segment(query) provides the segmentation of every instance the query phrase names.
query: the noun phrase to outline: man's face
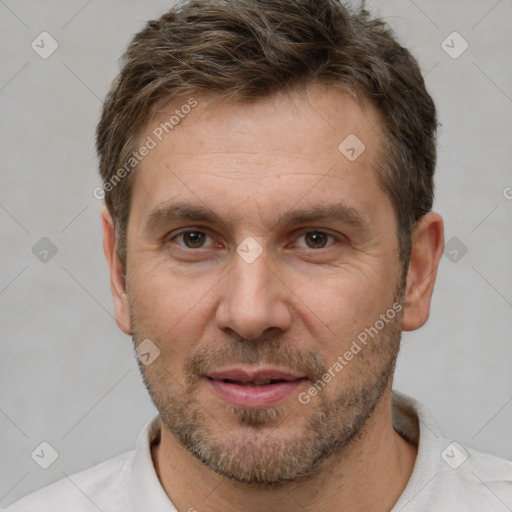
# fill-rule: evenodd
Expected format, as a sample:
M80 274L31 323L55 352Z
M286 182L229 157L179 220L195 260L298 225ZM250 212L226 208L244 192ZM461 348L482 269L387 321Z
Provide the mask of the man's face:
M389 392L400 336L400 317L395 302L401 300L401 275L394 209L376 176L381 140L377 113L367 104L359 104L346 93L310 91L308 96L278 97L252 104L200 101L197 107L140 162L134 184L127 237L127 301L130 320L124 322L125 331L132 331L137 344L148 338L162 353L148 366L141 365L148 388L166 428L208 467L237 481L271 484L309 474L326 458L348 446L359 434L384 394ZM142 144L162 120L168 119L179 105L151 120L139 139ZM185 216L189 209L212 215ZM354 135L366 146L356 145ZM353 358L344 357L352 349Z

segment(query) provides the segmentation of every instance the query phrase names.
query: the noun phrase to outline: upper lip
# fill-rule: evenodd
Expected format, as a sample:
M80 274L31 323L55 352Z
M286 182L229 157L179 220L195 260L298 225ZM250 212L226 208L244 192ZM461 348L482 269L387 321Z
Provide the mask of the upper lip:
M267 380L280 380L291 381L305 378L305 376L291 373L280 369L270 368L261 368L252 370L248 370L240 368L230 368L213 371L207 374L207 377L217 380L222 380L226 379L241 382L247 382Z

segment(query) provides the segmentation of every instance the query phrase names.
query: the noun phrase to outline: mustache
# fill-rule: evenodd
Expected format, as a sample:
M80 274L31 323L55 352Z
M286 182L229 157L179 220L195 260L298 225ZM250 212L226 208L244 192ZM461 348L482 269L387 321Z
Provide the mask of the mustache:
M208 346L198 351L188 358L185 365L188 384L192 385L209 373L224 366L240 364L277 366L292 373L303 375L311 381L316 382L327 372L327 366L322 356L315 352L293 349L285 344L278 341L274 338L264 337L250 340L240 339L230 339L223 347L216 347Z

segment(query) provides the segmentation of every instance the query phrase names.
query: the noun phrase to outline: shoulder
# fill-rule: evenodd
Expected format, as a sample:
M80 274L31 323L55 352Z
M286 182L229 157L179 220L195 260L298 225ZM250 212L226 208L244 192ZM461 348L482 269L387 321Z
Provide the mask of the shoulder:
M126 500L127 478L134 452L130 451L75 474L66 477L21 499L5 510L5 512L51 512L85 512L103 510L127 510L124 506L124 500ZM116 504L115 508L111 507L114 502Z
M451 504L451 510L478 511L483 510L489 511L504 512L512 510L512 462L508 460L486 453L478 451L455 441L448 441L446 446L441 453L442 462L439 472L432 482L435 491L432 505L443 511L446 504Z
M512 461L502 458L467 447L468 459L468 467L474 477L488 490L495 490L503 496L508 506L512 507Z
M399 392L393 391L393 423L396 431L410 442L418 446L418 453L414 469L408 483L393 510L405 512L418 511L454 512L458 511L471 512L512 512L512 461L479 451L464 444L445 437L430 413L421 403Z

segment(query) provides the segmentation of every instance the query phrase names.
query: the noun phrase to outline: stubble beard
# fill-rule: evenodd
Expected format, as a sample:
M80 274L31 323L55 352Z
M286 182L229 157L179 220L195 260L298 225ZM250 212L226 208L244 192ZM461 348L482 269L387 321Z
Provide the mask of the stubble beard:
M191 454L213 471L233 481L257 487L273 487L292 481L296 482L310 478L321 471L335 457L347 455L352 445L364 435L365 427L392 381L401 338L400 321L402 315L398 315L368 342L347 366L325 387L339 390L334 396L322 391L310 403L303 405L304 417L296 420L289 418L286 406L261 409L229 408L229 424L236 423L236 432L231 432L227 426L219 424L207 410L209 403L203 404L197 398L197 389L207 369L218 368L222 363L273 364L307 375L313 385L328 369L322 358L316 353L299 352L282 345L274 338L262 338L250 341L233 340L221 349L203 349L186 361L186 386L180 386L165 366L156 364L146 367L138 362L144 381L152 400L159 412L162 424ZM135 344L145 337L132 311L132 322ZM345 378L347 370L351 370L350 379ZM397 294L398 303L403 304L401 297Z

